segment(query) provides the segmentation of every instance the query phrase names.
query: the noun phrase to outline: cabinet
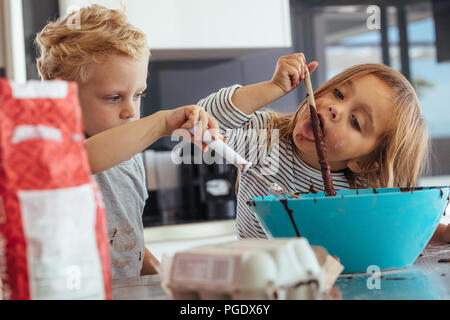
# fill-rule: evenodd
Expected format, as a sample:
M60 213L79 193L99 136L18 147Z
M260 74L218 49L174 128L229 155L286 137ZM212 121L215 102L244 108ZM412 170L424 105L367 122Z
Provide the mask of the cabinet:
M272 48L287 48L292 46L291 33L289 0L177 0L130 0L124 1L127 15L131 23L145 32L155 60L219 59L236 57L251 52ZM121 0L59 0L61 14L65 14L68 10L96 3L112 8L120 8Z

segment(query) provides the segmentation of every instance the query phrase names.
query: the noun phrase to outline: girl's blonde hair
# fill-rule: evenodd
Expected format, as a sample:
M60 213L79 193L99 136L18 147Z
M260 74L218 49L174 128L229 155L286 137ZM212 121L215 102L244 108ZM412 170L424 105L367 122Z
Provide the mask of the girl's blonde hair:
M417 96L413 87L403 75L389 67L381 64L363 64L350 67L326 82L313 93L316 99L350 80L367 75L373 75L388 85L393 91L395 98L393 102L392 119L390 129L383 133L379 140L378 147L362 159L360 166L365 170L359 174L352 172L348 169L344 171L351 188L396 187L409 187L416 186L418 178L428 169L430 143L427 129L421 114L421 110ZM291 138L295 126L301 114L307 110L308 102L306 98L295 113L288 114L270 111L271 120L268 125L269 137L271 130L279 129L279 139ZM368 170L375 167L375 171Z
M40 56L37 60L38 71L43 80L52 80L58 78L70 81L82 82L86 80L86 67L91 62L101 63L108 57L116 54L139 58L145 54L150 55L150 53L145 34L129 23L123 8L119 10L114 10L95 4L70 13L66 16L48 24L44 28L36 37L36 43L40 52ZM74 27L73 22L78 22Z

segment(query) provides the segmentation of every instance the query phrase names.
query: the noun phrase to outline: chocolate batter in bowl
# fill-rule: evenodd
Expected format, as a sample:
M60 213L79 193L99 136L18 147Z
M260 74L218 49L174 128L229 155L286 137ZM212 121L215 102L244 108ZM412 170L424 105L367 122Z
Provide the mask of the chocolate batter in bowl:
M270 238L304 236L311 245L323 246L331 255L339 257L345 273L358 272L366 272L368 266L375 265L381 269L400 268L412 265L432 237L449 202L450 186L442 187L390 188L336 190L337 196L331 198L322 192L302 194L300 199L286 199L285 203L281 203L276 197L268 196L252 198L248 203L258 218L263 228Z

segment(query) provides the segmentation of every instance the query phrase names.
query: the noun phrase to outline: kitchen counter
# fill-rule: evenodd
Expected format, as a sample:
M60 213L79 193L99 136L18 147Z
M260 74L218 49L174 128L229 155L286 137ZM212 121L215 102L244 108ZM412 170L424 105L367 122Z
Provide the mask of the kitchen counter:
M163 242L167 241L188 240L213 237L229 236L235 234L235 224L234 220L219 220L217 221L201 222L180 224L163 226L153 226L144 228L144 237L145 243Z
M166 300L171 298L163 291L160 285L160 275L148 275L135 278L126 278L113 280L112 291L112 300Z
M144 237L146 248L157 258L161 261L163 254L172 255L179 251L182 251L190 248L208 244L232 241L236 239L235 224L234 220L223 220L217 221L202 222L183 224L144 228Z
M362 274L342 274L336 282L336 286L341 290L343 300L382 300L401 299L408 300L425 299L439 299L446 300L450 299L450 244L445 245L429 245L411 267L383 271L378 275ZM137 278L122 279L114 280L113 285L112 297L116 300L146 300L150 299L154 300L169 299L166 293L160 288L160 275L151 275Z
M343 299L350 300L394 300L398 299L405 300L446 300L450 299L450 244L445 245L428 245L413 265L405 268L382 271L379 276L379 281L377 285L375 277L369 274L344 274L339 277L336 283L342 294Z

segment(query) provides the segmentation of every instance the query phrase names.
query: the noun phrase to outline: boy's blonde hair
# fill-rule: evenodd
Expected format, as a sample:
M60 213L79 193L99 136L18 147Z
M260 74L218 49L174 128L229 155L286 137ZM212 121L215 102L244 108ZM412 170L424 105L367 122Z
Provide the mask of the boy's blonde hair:
M380 137L377 148L362 159L361 165L364 171L358 174L346 169L345 173L351 188L396 187L409 187L416 186L418 178L428 168L430 143L427 129L421 114L420 104L414 89L408 80L400 73L387 66L380 64L362 64L350 67L326 82L314 92L314 96L318 98L350 80L367 75L372 75L381 80L392 89L395 97L393 104L392 116L389 130ZM307 110L308 100L304 100L295 114L287 114L270 111L271 121L268 125L269 132L274 129L278 129L280 140L286 137L291 138L294 128L301 114ZM375 172L368 169L373 168L375 163L379 163Z
M44 28L36 37L36 42L40 52L40 56L37 60L38 71L43 80L52 80L58 78L70 81L82 82L86 80L86 67L91 62L100 63L110 56L119 54L135 58L139 58L146 54L150 56L150 52L145 34L130 24L123 9L119 10L114 10L98 5L92 5L70 13L66 16L48 24ZM73 27L73 21L77 21L78 26Z

